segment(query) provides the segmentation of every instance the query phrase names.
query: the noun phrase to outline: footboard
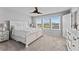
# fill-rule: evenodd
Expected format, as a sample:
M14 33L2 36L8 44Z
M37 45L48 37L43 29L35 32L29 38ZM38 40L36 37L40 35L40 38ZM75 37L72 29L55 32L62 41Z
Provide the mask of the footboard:
M35 32L30 34L30 35L26 37L26 44L28 45L33 42L37 39L43 35L42 32L38 31L40 32Z
M32 31L34 32L30 31L32 32L28 31L24 31L18 30L14 30L12 33L12 38L15 40L23 43L27 45L25 46L28 47L28 45L37 39L44 34L41 33L43 32L41 31Z

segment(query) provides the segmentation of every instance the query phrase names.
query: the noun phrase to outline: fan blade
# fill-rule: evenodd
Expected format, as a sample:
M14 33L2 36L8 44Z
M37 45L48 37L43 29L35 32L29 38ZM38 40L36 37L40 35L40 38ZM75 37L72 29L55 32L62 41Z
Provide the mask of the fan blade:
M40 12L38 12L38 8L37 7L33 7L36 9L31 13L43 14Z
M41 12L37 12L37 14L43 14Z
M35 9L36 10L38 11L38 8L36 6Z

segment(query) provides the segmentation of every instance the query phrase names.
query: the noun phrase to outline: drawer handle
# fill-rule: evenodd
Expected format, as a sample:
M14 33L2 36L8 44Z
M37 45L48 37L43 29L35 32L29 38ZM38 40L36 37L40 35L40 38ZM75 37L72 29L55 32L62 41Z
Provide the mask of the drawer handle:
M75 47L75 45L72 46Z
M74 40L76 40L75 38Z

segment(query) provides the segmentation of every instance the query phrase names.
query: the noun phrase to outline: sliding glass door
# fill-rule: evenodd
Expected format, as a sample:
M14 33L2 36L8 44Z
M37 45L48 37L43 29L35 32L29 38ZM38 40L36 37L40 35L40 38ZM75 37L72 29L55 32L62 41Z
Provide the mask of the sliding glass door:
M60 17L58 16L54 16L52 17L51 18L51 23L52 29L60 29Z
M36 26L37 28L41 28L42 29L43 28L42 24L42 20L41 19L37 19L36 22Z
M50 24L50 20L48 19L43 19L44 26L43 29L50 29L51 25Z
M53 17L45 18L37 19L36 22L37 27L43 29L58 29L59 31L60 27L60 22L61 24L60 20L60 16L51 16Z

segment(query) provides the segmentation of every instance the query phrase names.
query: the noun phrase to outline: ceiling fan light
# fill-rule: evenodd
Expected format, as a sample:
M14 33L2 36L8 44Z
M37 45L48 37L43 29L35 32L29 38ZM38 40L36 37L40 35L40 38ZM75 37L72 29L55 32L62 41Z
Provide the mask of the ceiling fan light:
M37 7L35 7L35 10L31 13L41 14L43 13L39 12Z

